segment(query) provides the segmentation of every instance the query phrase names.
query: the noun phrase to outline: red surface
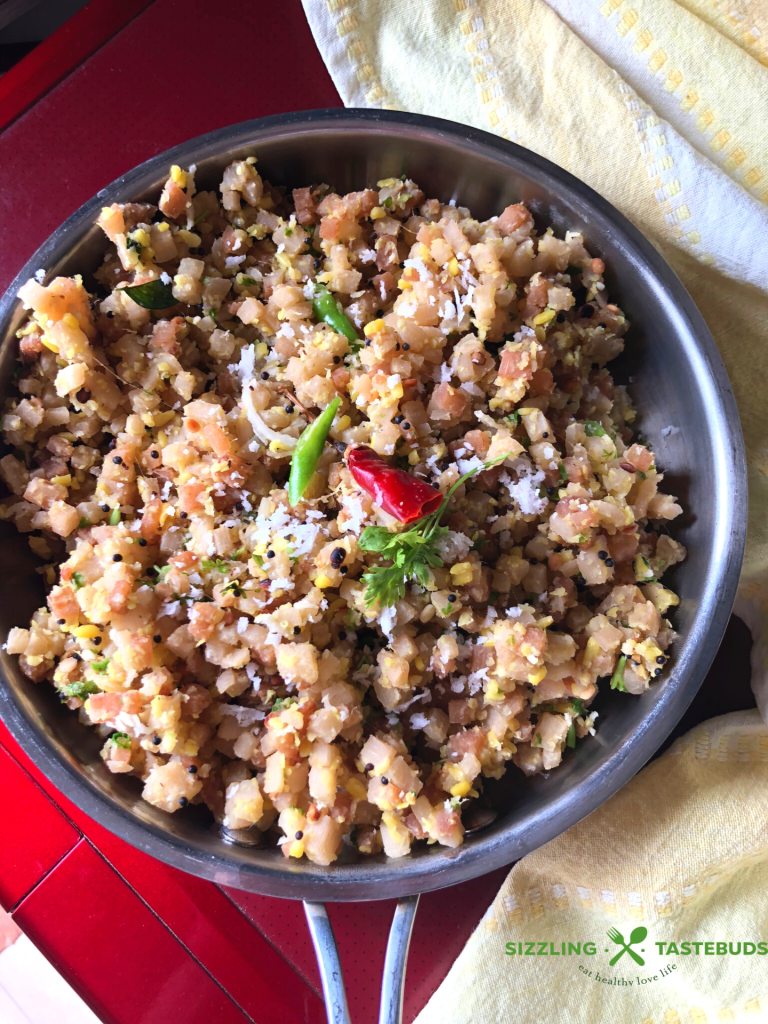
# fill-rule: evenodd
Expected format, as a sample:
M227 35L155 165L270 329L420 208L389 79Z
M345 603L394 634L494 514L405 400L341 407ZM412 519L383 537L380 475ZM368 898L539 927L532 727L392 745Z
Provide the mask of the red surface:
M230 7L208 0L157 0L0 135L0 291L4 290L27 259L70 214L118 176L157 153L197 135L240 121L292 110L342 106L315 46L299 0L247 3Z
M421 898L415 922L409 957L405 991L404 1018L407 1024L412 1021L436 989L494 898L507 873L505 868L461 885L425 894ZM370 1024L377 1019L382 971L389 929L395 906L394 899L373 902L327 904L340 951L353 1024ZM301 905L227 889L228 894L295 967L310 984L320 986L319 976Z
M218 887L169 867L137 850L100 828L97 847L175 934L183 939L190 951L244 1009L260 1024L284 1024L292 1020L316 1024L323 1024L325 1017L322 1001L313 989L302 981L285 959Z
M9 124L49 89L80 64L135 16L148 6L154 0L92 0L58 30L32 50L28 55L0 78L0 129Z
M79 842L80 834L48 798L33 780L4 749L0 746L0 805L3 810L0 819L0 903L9 911Z
M247 1024L251 1020L173 936L163 924L85 839L65 859L18 907L13 918L106 1024L170 1024Z
M218 888L160 864L109 834L62 797L26 758L0 724L0 739L61 809L60 813L0 746L0 785L15 828L8 846L0 839L0 900L14 903L37 884L15 913L20 924L107 1024L222 1024L249 1019L264 1024L320 1024L324 1018L319 992L319 979L301 905ZM204 0L157 0L0 135L0 289L5 287L36 248L75 209L120 174L153 155L192 136L241 120L293 110L342 105L312 41L299 0L241 5L231 10ZM499 886L505 872L423 897L415 928L407 983L406 1020L410 1022L447 971ZM370 1024L376 1019L381 970L393 903L333 904L331 914L341 953L354 1022ZM49 87L41 77L39 96Z

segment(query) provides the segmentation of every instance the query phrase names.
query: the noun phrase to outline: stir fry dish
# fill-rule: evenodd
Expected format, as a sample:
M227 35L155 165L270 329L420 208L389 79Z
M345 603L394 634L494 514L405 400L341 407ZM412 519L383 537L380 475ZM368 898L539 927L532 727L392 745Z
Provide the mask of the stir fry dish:
M637 410L606 367L623 350L628 322L606 292L603 261L587 252L581 234L539 229L527 207L515 202L483 222L461 206L427 197L406 175L342 196L323 183L289 191L265 181L251 156L228 165L216 190L197 190L195 168L173 167L157 202L106 205L97 220L107 239L105 260L92 277L34 277L19 290L25 310L13 389L4 406L1 516L26 535L47 590L47 604L7 636L6 648L32 683L55 686L63 702L99 735L104 771L134 775L146 801L167 813L203 804L224 829L256 832L287 856L329 865L347 844L363 855L404 856L415 842L461 845L470 808L507 769L530 774L549 771L598 728L593 702L600 687L640 695L663 673L676 634L667 616L679 600L660 578L687 554L666 527L683 509L659 487L664 477L646 440L634 432Z

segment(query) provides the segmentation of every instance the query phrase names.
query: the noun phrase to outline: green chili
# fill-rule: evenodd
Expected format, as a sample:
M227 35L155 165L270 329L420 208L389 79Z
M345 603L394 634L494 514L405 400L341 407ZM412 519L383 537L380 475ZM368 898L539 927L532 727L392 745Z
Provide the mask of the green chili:
M115 526L119 524L121 520L121 513L119 508L112 509L109 519L109 525Z
M342 335L348 339L352 346L352 351L356 351L362 346L354 325L340 309L336 299L329 291L325 285L320 284L315 287L313 302L313 309L317 318L324 321L337 333Z
M569 726L568 731L566 737L566 746L570 748L574 749L576 745L576 739L575 726L572 721Z
M626 692L626 687L624 681L624 671L627 659L627 655L621 655L619 659L615 670L612 676L610 683L611 688Z
M314 421L305 428L295 448L292 456L288 490L290 505L295 505L300 501L315 472L324 448L325 442L334 418L341 404L341 397L336 397Z

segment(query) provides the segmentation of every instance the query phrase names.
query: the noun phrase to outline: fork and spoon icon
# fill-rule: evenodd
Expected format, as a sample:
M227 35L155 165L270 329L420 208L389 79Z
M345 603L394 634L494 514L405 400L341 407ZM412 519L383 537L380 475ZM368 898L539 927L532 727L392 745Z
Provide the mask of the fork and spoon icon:
M609 928L606 934L616 944L623 947L609 962L610 966L614 966L626 951L635 961L638 965L642 966L646 965L644 959L630 947L644 940L647 936L648 932L645 926L639 926L632 930L628 944L624 939L623 935L614 927Z

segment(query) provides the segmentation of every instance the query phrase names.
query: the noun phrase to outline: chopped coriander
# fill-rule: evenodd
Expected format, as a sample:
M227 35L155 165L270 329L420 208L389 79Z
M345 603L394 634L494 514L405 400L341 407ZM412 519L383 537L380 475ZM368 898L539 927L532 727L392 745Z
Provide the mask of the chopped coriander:
M638 470L637 475L643 480L647 479L646 473L643 472Z
M74 583L76 590L79 590L85 583L83 575L79 572L73 572L70 580Z
M289 707L296 703L296 699L292 697L286 697L284 698L278 698L272 706L272 712L276 712Z
M572 264L569 264L566 269L565 273L566 273L572 276L582 273L582 269L579 267Z
M600 436L601 437L607 435L605 430L597 421L585 421L585 432L588 437Z
M157 576L153 579L147 578L142 578L139 582L150 587L150 588L154 590L158 583L164 582L172 567L168 565L161 567L153 566Z
M220 558L207 558L202 560L201 566L204 571L214 570L220 573L225 574L230 572L231 568L225 560Z
M59 691L68 698L77 698L85 701L87 696L101 692L99 688L93 681L87 680L79 680L66 684Z
M531 747L543 747L542 739L540 733L535 733L531 741Z
M568 480L568 473L565 466L563 462L560 462L559 467L559 479L558 483L561 485L565 485Z
M201 212L193 221L193 225L196 225L211 213L211 211L206 209Z

